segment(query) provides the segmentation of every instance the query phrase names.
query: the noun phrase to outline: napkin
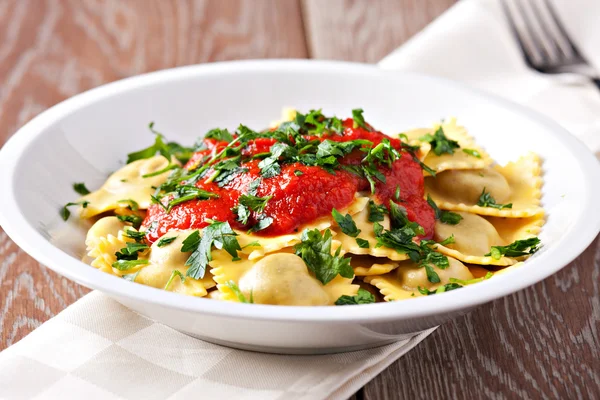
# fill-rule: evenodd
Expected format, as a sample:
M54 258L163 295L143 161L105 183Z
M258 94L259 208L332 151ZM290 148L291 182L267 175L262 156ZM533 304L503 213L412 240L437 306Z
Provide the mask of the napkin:
M90 399L179 399L208 397L246 399L343 399L350 396L389 365L426 338L435 328L423 332L410 339L373 349L335 355L297 356L262 354L226 348L189 337L137 314L98 292L92 292L0 354L0 398L13 399L23 398L56 399L84 398ZM600 151L600 92L586 81L567 76L544 76L527 68L505 21L498 0L462 0L403 46L381 61L381 68L423 72L462 81L534 108L557 120L596 151ZM600 65L600 50L594 55L593 50L600 49L600 4L592 0L556 0L556 6L570 33L591 62Z

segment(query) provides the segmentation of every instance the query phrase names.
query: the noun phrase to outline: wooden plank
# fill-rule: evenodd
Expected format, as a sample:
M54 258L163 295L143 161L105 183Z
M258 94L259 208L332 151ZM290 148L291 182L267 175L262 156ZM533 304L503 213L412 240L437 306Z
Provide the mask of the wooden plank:
M457 0L381 0L377 1L357 0L303 0L303 12L311 57L321 59L347 60L365 62L377 62L423 28L431 21L453 4Z
M71 0L3 0L0 4L0 146L23 124L43 110L64 99L88 89L110 81L145 72L182 65L213 61L255 58L307 57L300 7L297 0L261 0L257 1L231 0L186 1L138 0L106 2ZM23 252L0 229L0 350L12 344L88 291L40 266Z

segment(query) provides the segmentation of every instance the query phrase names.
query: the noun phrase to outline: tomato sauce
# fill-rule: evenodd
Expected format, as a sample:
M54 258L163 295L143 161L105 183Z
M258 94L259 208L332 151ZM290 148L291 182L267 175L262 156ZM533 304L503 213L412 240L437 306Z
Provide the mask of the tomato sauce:
M258 236L274 236L297 232L302 226L322 217L330 216L333 208L341 210L349 206L353 201L357 192L370 190L369 181L345 170L336 170L335 175L318 166L309 166L299 163L282 163L280 174L270 178L261 177L258 158L241 164L247 171L233 175L231 180L221 187L216 182L206 182L214 171L210 169L195 185L200 188L218 194L218 198L206 200L193 200L174 206L168 214L157 204L151 205L142 226L148 231L146 238L150 244L172 229L199 229L208 225L207 220L228 221L234 229L247 230L257 222L258 216L253 211L246 226L237 221L232 208L236 206L241 195L247 194L251 183L258 178L262 178L256 194L260 197L271 196L263 213L273 219L272 224L263 230L253 233ZM343 135L331 133L309 139L341 141L364 139L371 141L376 145L386 138L390 140L392 146L401 152L402 156L393 163L391 167L379 166L379 171L387 178L385 183L376 180L375 195L376 202L388 205L391 199L406 208L408 219L419 223L425 230L424 238L432 238L435 220L433 211L424 199L424 180L421 168L409 153L401 150L401 142L376 131L353 127L353 119L343 121ZM192 170L228 144L214 139L205 139L207 150L197 152L184 167ZM270 147L277 141L267 138L261 138L249 142L241 152L245 158L269 152ZM339 160L342 165L358 165L366 153L356 150ZM396 187L400 187L400 197L396 199Z

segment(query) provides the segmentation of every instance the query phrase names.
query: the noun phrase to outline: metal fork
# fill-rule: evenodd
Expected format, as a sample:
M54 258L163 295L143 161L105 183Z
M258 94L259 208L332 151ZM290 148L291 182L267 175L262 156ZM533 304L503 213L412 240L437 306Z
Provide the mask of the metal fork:
M502 0L501 3L512 30L520 46L526 62L530 67L542 73L549 74L561 74L568 73L575 74L590 80L600 89L600 75L584 57L570 38L559 19L555 10L548 0Z

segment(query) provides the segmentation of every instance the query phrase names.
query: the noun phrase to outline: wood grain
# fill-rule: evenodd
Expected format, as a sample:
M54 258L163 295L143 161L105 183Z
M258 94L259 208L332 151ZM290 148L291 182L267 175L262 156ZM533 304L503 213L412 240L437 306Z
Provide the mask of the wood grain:
M296 0L222 1L106 0L0 0L0 146L23 124L42 111L66 98L101 84L140 73L177 66L212 61L255 58L302 58L307 56L299 4ZM9 346L83 295L87 290L41 266L16 246L4 232L0 232L0 349Z
M376 1L354 0L303 0L304 18L311 57L321 59L333 59L374 63L381 59L427 25L431 21L457 1L455 0L381 0Z
M308 57L375 62L409 38L452 4L455 0L297 0L222 1L152 0L0 0L0 146L20 126L46 108L70 96L103 83L144 72L186 64L233 59L278 57ZM434 398L583 398L600 398L600 240L596 240L584 254L561 272L530 288L482 307L470 314L442 326L421 344L377 377L353 398L359 399ZM12 344L88 291L46 269L25 254L0 229L0 349Z

